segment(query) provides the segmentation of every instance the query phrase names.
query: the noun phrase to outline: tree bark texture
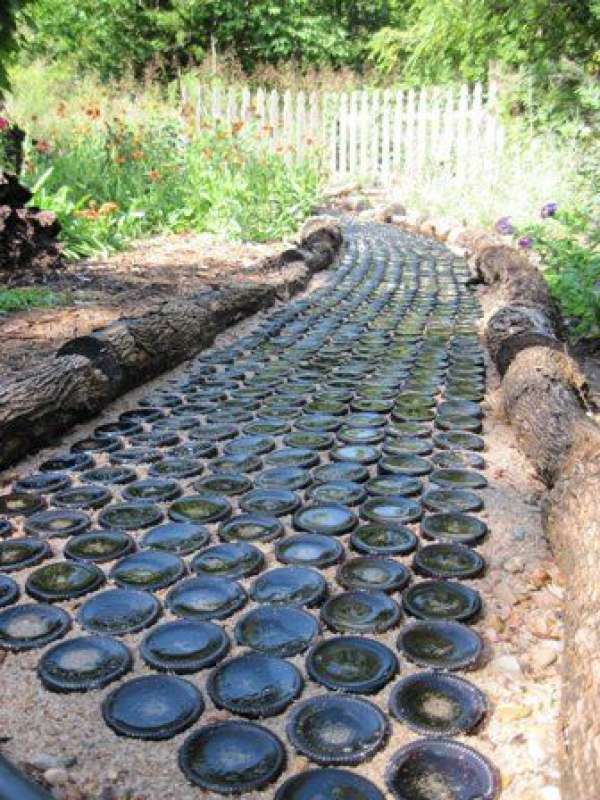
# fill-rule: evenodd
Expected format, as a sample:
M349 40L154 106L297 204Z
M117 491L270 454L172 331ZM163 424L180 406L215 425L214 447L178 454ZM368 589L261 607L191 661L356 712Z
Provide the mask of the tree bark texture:
M313 273L332 264L342 241L340 226L329 223L322 227L315 226L301 241L300 245L264 262L252 272L269 276L269 283L243 282L238 285L200 292L188 298L168 300L140 317L123 318L89 334L67 341L43 367L18 379L0 385L0 468L8 466L26 454L48 444L74 424L94 415L116 397L190 358L212 344L216 335L238 321L289 297L306 288Z

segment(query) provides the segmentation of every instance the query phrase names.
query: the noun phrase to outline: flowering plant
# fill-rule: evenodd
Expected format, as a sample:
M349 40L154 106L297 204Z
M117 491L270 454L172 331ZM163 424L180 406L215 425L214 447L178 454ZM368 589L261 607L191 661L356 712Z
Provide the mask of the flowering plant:
M515 233L515 229L509 217L500 217L495 224L496 231L502 235L511 235Z

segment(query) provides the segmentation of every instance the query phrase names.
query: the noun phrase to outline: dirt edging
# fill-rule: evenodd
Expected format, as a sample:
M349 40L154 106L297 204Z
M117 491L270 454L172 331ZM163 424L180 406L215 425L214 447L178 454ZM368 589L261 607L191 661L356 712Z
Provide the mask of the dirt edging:
M520 449L528 457L549 490L543 504L543 525L566 582L564 603L565 639L561 704L561 787L564 798L596 800L600 777L600 580L600 428L588 414L586 380L565 344L563 324L541 272L517 249L506 245L499 236L485 231L468 229L446 220L410 214L393 216L391 221L400 227L432 237L461 250L470 264L473 282L482 282L491 288L484 315L485 340L502 379L501 389L505 415L515 430Z
M138 317L122 318L85 336L77 337L66 342L42 366L0 386L0 469L9 466L24 456L50 443L75 424L93 416L118 396L192 357L212 344L216 335L240 320L302 291L316 272L326 269L333 263L342 244L341 228L338 221L327 217L315 217L307 220L301 230L298 244L276 256L267 258L251 271L269 276L269 283L252 282L201 292L185 299L171 300Z

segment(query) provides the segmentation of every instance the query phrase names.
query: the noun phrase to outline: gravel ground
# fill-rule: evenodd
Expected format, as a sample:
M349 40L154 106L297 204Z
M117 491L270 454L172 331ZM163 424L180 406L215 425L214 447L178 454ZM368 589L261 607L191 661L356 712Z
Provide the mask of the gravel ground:
M504 800L559 800L557 749L561 631L560 612L562 591L559 576L541 530L539 502L544 489L516 447L512 431L502 420L496 397L497 381L490 367L484 429L488 486L483 492L485 510L478 515L488 523L492 534L479 549L489 565L485 577L468 583L482 592L484 612L476 626L486 641L484 666L467 676L487 694L491 711L474 735L459 738L489 757L501 773ZM221 797L190 786L177 767L175 754L187 732L165 742L145 742L117 737L102 721L98 706L109 689L78 695L53 695L42 688L35 673L40 651L0 657L2 753L40 777L44 773L34 765L56 768L44 777L54 783L53 792L61 800L190 800ZM394 719L388 745L371 761L354 769L384 790L383 773L391 755L399 746L418 738ZM150 391L148 385L120 399L91 424L80 426L61 443L61 449L92 431L95 426L135 404L136 399ZM295 754L286 743L285 712L261 723L281 736L288 749L288 767L284 776L310 768L309 760ZM207 705L200 724L227 718L230 714L215 708L204 690L206 671L188 677L202 692ZM8 480L31 471L57 447L32 457L2 478ZM136 655L134 671L127 678L150 672L136 653L143 633L122 637ZM221 336L216 345L227 344L256 325L256 317ZM371 698L385 709L393 681ZM307 680L303 698L326 693L324 689ZM273 786L244 796L248 800L273 797ZM377 637L395 650L397 629ZM222 623L229 634L246 609ZM261 546L270 567L276 565L270 545ZM401 676L417 670L401 657ZM290 659L305 673L303 655ZM61 604L73 612L82 600ZM335 567L324 571L326 578L333 578ZM241 581L247 589L252 579ZM183 367L167 377L183 373ZM401 560L410 565L411 556Z

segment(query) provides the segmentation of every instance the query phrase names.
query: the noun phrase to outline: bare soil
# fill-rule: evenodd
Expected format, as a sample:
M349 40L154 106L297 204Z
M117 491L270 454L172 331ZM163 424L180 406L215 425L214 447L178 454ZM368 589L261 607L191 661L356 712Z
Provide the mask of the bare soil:
M45 274L44 285L67 296L69 305L33 310L0 317L0 367L3 378L15 377L49 356L68 339L85 334L123 316L136 316L173 297L190 295L204 288L257 280L253 269L262 259L280 253L286 246L280 242L261 244L231 242L213 234L182 234L158 237L138 242L132 249L105 259L86 260L70 263L65 269ZM266 282L269 278L262 273L259 280Z

